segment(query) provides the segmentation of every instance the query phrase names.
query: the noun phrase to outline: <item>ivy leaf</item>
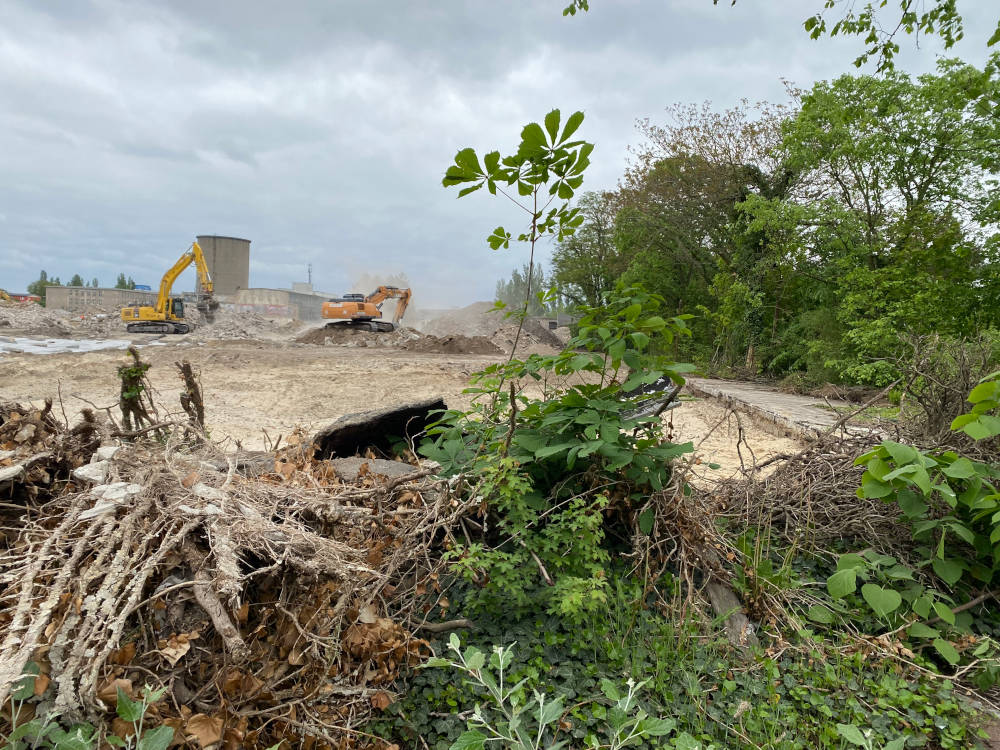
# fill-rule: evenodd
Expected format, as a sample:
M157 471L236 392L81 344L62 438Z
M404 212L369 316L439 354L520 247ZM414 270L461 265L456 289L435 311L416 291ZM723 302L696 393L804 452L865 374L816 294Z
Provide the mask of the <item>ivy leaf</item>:
M959 653L951 643L941 638L938 638L933 641L933 646L944 659L951 665L956 665L960 659Z

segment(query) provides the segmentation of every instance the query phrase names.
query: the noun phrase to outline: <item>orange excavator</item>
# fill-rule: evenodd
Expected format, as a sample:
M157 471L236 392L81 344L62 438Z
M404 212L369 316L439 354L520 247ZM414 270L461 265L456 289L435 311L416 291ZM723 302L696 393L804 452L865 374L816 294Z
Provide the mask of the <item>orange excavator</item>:
M326 327L359 327L378 332L390 332L396 329L406 310L411 297L411 289L388 286L379 286L376 290L367 296L360 294L346 294L341 298L334 298L322 304L322 317L333 321ZM382 305L388 299L397 299L396 307L392 322L382 320Z

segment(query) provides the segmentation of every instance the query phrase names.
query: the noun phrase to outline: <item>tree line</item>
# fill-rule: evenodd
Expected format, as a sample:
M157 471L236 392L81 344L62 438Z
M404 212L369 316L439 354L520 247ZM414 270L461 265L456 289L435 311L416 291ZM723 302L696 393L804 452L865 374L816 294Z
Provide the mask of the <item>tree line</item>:
M48 276L47 272L43 269L36 280L27 285L27 293L39 296L44 304L47 288L53 286L64 286L58 276ZM99 280L96 276L87 284L80 274L75 273L65 285L69 287L79 287L100 288ZM124 273L119 273L113 288L120 289L136 289L136 284L131 276L127 277Z
M1000 55L993 55L983 70L956 60L941 60L935 73L914 78L893 69L878 77L846 75L804 91L789 88L789 100L784 104L745 103L721 112L707 105L673 105L667 124L640 123L644 140L615 190L585 194L577 204L585 220L575 233L556 244L548 280L571 303L595 306L618 284L639 283L665 298L673 312L696 314L687 355L716 368L748 375L784 376L797 371L815 379L883 385L893 381L908 338L932 333L961 340L1000 328L1000 205L995 188L1000 156ZM518 273L496 289L501 300L518 284Z

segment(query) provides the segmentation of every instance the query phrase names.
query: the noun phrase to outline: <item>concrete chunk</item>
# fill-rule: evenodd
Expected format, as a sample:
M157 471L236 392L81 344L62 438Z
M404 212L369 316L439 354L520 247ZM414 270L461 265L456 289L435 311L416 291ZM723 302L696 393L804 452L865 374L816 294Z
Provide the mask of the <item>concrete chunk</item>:
M436 418L432 413L447 408L442 398L432 398L366 412L345 415L315 434L313 441L317 448L317 458L323 459L328 458L353 456L369 448L389 454L395 439L414 438L426 429Z
M108 461L100 461L82 466L73 470L72 475L74 478L82 481L88 481L99 485L104 483L110 469L110 465Z

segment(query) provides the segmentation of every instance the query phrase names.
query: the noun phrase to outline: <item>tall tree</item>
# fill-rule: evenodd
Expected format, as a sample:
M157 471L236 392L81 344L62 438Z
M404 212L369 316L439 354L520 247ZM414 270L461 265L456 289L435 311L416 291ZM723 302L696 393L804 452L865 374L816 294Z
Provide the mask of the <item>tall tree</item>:
M601 304L604 295L614 288L614 284L624 269L623 258L615 243L615 220L621 204L618 195L612 192L589 192L583 194L577 204L584 220L576 232L557 244L552 260L553 273L550 281L558 285L562 293L573 303L594 306Z
M128 282L124 273L120 273L117 278L115 283L114 288L119 289L128 289Z
M78 273L73 275L67 285L67 286L80 287L84 287L84 280Z

